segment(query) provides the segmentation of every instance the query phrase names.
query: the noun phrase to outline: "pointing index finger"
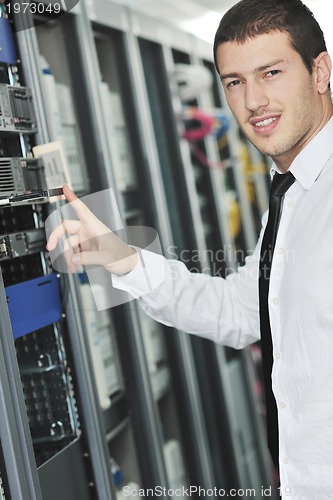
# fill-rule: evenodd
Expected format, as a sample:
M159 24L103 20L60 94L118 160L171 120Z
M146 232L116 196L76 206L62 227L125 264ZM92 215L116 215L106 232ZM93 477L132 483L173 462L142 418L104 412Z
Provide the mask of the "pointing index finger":
M75 194L70 188L69 186L65 184L63 187L63 193L66 198L67 201L70 202L75 200L79 198L75 195Z
M78 217L81 222L88 224L94 223L96 222L96 218L90 210L75 194L69 187L68 185L63 185L63 193Z

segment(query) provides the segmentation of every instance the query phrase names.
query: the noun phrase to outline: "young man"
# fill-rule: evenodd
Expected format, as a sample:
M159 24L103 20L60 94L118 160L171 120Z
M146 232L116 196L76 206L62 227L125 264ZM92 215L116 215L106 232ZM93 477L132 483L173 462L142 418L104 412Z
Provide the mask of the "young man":
M285 195L270 273L268 307L273 353L272 385L278 412L279 434L279 460L282 497L333 498L333 233L332 229L333 213L333 110L329 87L331 64L322 32L309 10L298 0L242 0L223 17L215 38L214 57L228 103L243 132L258 149L273 159L272 176L291 172L295 178ZM79 251L68 259L70 270L75 272L77 264L100 263L115 274L113 284L139 298L144 310L158 321L236 348L241 348L260 339L260 325L258 284L260 253L268 214L263 217L263 229L253 255L247 259L246 265L225 279L189 273L183 264L143 250L139 260L134 250L126 246L96 220L70 190L65 188L65 196L73 205L81 222L68 221L54 230L49 239L48 249L52 250L65 232L72 234ZM150 292L146 280L147 271L155 285Z

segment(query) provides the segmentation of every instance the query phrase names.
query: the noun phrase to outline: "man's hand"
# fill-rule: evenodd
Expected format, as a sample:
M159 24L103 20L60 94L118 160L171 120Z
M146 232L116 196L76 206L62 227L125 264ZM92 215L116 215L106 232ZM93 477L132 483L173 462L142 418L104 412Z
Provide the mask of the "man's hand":
M55 228L49 236L46 248L50 252L55 249L59 242L62 241L66 261L69 271L74 273L77 272L79 266L88 265L98 265L103 266L112 273L119 275L123 275L133 270L136 265L138 257L137 252L120 239L92 213L84 203L73 193L69 187L65 185L63 189L64 196L76 213L78 220L65 220Z

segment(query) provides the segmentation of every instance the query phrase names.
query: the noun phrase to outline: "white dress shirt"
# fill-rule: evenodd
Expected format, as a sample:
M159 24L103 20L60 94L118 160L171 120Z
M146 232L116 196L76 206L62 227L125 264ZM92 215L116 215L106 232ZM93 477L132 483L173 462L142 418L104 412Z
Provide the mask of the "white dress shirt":
M333 118L301 152L289 168L296 180L286 194L275 248L270 279L269 306L273 345L272 387L277 401L279 425L281 496L284 498L333 499ZM140 262L134 271L121 278L114 277L114 286L126 290L139 299L142 307L150 316L163 323L237 349L259 340L258 262L263 231L267 221L267 212L263 218L263 228L254 253L246 259L246 264L226 279L189 273L183 263L142 250ZM151 281L147 285L147 275Z

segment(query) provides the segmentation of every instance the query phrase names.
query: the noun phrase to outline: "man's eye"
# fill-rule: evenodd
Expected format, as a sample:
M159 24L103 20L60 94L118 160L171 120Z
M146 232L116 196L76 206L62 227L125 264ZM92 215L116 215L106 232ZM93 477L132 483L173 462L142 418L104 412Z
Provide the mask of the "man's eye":
M279 73L281 72L278 70L272 70L270 71L266 73L265 72L265 76L274 76L278 74Z
M236 80L229 82L227 85L228 88L237 86L241 83L240 80Z

